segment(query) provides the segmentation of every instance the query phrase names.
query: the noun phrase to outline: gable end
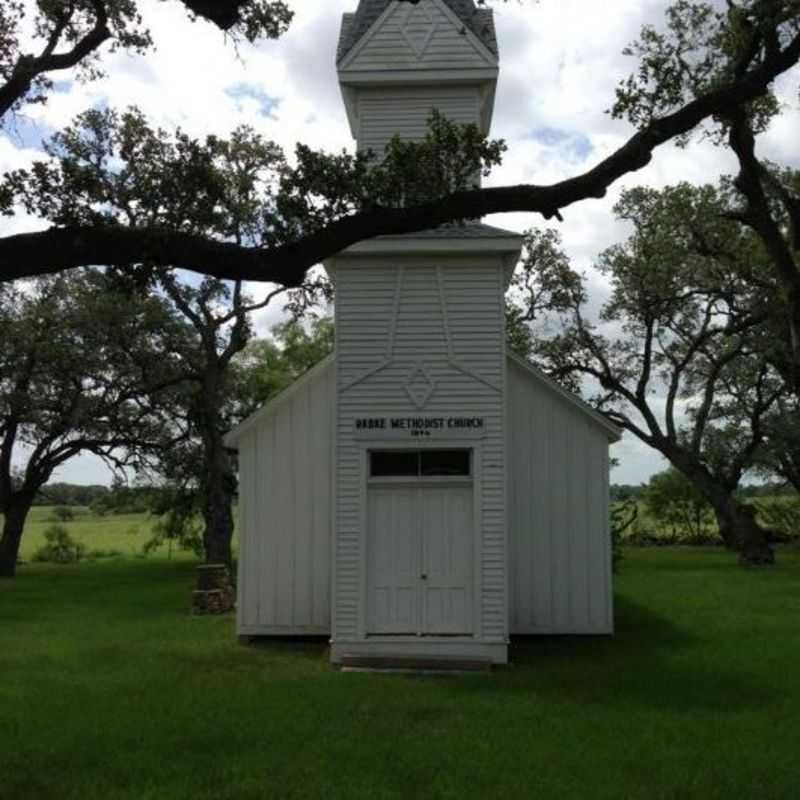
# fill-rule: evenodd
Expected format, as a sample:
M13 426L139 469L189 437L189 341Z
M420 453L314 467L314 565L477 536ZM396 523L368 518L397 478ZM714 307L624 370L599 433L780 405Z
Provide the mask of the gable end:
M419 0L413 3L408 0L361 0L355 13L344 14L337 51L337 64L340 68L357 47L379 26L379 22L403 5L420 6ZM498 47L492 11L487 9L478 9L473 0L441 0L442 5L464 26L465 30L474 37L479 45L487 51L489 56L496 60L498 53Z
M622 436L622 430L578 396L560 386L540 370L509 350L506 355L508 362L516 366L522 372L557 395L588 418L592 423L602 428L612 443L620 440Z

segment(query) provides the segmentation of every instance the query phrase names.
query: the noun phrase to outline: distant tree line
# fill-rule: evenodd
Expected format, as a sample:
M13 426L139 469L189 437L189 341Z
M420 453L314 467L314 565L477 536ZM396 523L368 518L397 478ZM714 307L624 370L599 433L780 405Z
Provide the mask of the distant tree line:
M793 497L797 496L797 491L791 486L783 482L768 482L761 483L751 483L740 486L736 493L739 498ZM647 484L610 484L610 496L611 502L622 501L629 498L637 501L641 500L647 489Z
M35 496L33 505L38 506L46 506L87 507L91 506L97 501L110 493L109 487L102 485L81 485L59 482L55 482L44 485Z
M659 545L675 544L716 545L724 544L713 514L713 507L698 489L681 473L673 468L652 475L647 484L637 486L615 485L612 489L612 527L621 520L627 524L617 526L618 544ZM736 491L736 499L762 526L770 544L785 542L800 542L800 496L794 488L778 483L744 485Z

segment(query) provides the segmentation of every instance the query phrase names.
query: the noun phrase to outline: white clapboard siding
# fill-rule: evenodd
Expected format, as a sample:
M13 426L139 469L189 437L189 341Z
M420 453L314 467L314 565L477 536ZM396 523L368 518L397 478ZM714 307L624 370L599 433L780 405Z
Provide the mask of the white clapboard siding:
M479 576L480 596L475 598L478 640L501 642L507 637L504 452L504 364L503 265L499 256L470 256L403 257L401 268L396 259L337 259L336 347L337 357L337 488L334 638L350 640L363 634L364 542L362 504L365 479L359 445L353 437L355 420L361 416L460 415L484 417L487 437L481 442L480 509L480 551L475 568ZM410 371L422 362L436 388L422 411L416 408L404 389Z
M408 141L420 140L425 136L432 110L436 109L452 121L461 124L480 124L481 90L475 86L444 86L433 87L383 87L373 90L363 89L358 92L358 149L370 149L380 156L389 142L395 134Z
M509 522L511 546L510 624L511 634L604 634L613 632L612 592L608 486L608 449L610 437L608 428L512 358L508 360L509 465Z
M419 4L397 3L367 33L340 65L341 69L350 71L417 70L464 70L496 67L497 59L445 5L437 0L421 0Z
M306 375L254 416L244 432L236 434L240 461L240 544L237 621L239 634L326 634L330 633L332 482L333 407L335 400L335 367L332 357Z

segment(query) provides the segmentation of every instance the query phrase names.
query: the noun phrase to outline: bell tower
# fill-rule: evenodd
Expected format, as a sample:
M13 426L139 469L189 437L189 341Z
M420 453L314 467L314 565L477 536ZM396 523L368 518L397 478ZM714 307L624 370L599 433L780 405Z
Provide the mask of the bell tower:
M485 135L489 133L499 69L498 53L492 11L476 9L472 0L421 0L415 3L396 0L362 0L355 13L343 16L337 59L338 75L352 133L360 149L372 149L378 156L395 133L409 139L422 138L431 109L436 108L453 121L477 124Z
M509 624L506 458L506 364L504 293L521 248L520 235L473 221L406 235L378 237L353 246L325 262L336 287L335 509L333 543L332 660L366 656L485 658L496 663L506 661ZM475 123L488 135L500 65L492 12L477 8L472 0L361 0L355 12L343 17L337 60L338 75L352 133L359 148L372 150L379 159L393 135L412 140L424 137L432 108L457 123Z

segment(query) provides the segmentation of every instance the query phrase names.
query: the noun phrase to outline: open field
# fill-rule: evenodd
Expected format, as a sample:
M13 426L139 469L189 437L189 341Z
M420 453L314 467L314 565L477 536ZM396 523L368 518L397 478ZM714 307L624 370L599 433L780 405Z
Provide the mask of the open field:
M22 540L20 559L29 562L34 554L45 542L44 531L53 524L62 524L74 539L84 544L88 553L100 551L105 555L113 553L123 556L141 556L144 544L151 538L155 519L146 513L99 516L89 513L87 509L75 508L70 509L76 514L74 521L58 522L54 515L54 506L38 506L33 508L28 518ZM180 559L194 559L193 555L181 551L174 546L170 552L169 544L163 544L148 557L170 557ZM237 542L234 537L234 549Z
M800 543L800 511L796 495L771 495L754 498L750 498L744 501L755 505L758 510L757 518L761 525L775 529ZM652 514L646 502L640 500L637 504L637 517L633 524L623 533L623 542L640 544L642 540L656 542L662 539L674 543L697 543L685 541L689 533L684 524L671 525ZM709 509L701 524L701 531L705 539L704 544L722 544L713 514Z
M713 548L628 550L617 586L617 636L612 639L539 639L516 643L513 666L490 675L422 676L335 673L325 661L325 643L276 643L256 648L237 645L231 618L192 618L188 612L194 565L187 561L121 559L74 566L25 565L16 580L0 583L0 799L36 798L159 798L475 798L500 797L583 798L744 798L784 800L797 797L800 773L797 745L800 708L800 550L781 549L778 567L761 571L740 569L731 555Z
M99 516L91 514L86 509L76 508L71 509L76 515L74 521L58 522L53 515L53 506L38 506L33 508L28 518L23 536L20 557L27 562L44 543L44 531L52 524L62 524L74 539L84 544L87 550L116 551L124 555L133 555L141 553L143 545L152 535L153 520L146 514L132 514Z

